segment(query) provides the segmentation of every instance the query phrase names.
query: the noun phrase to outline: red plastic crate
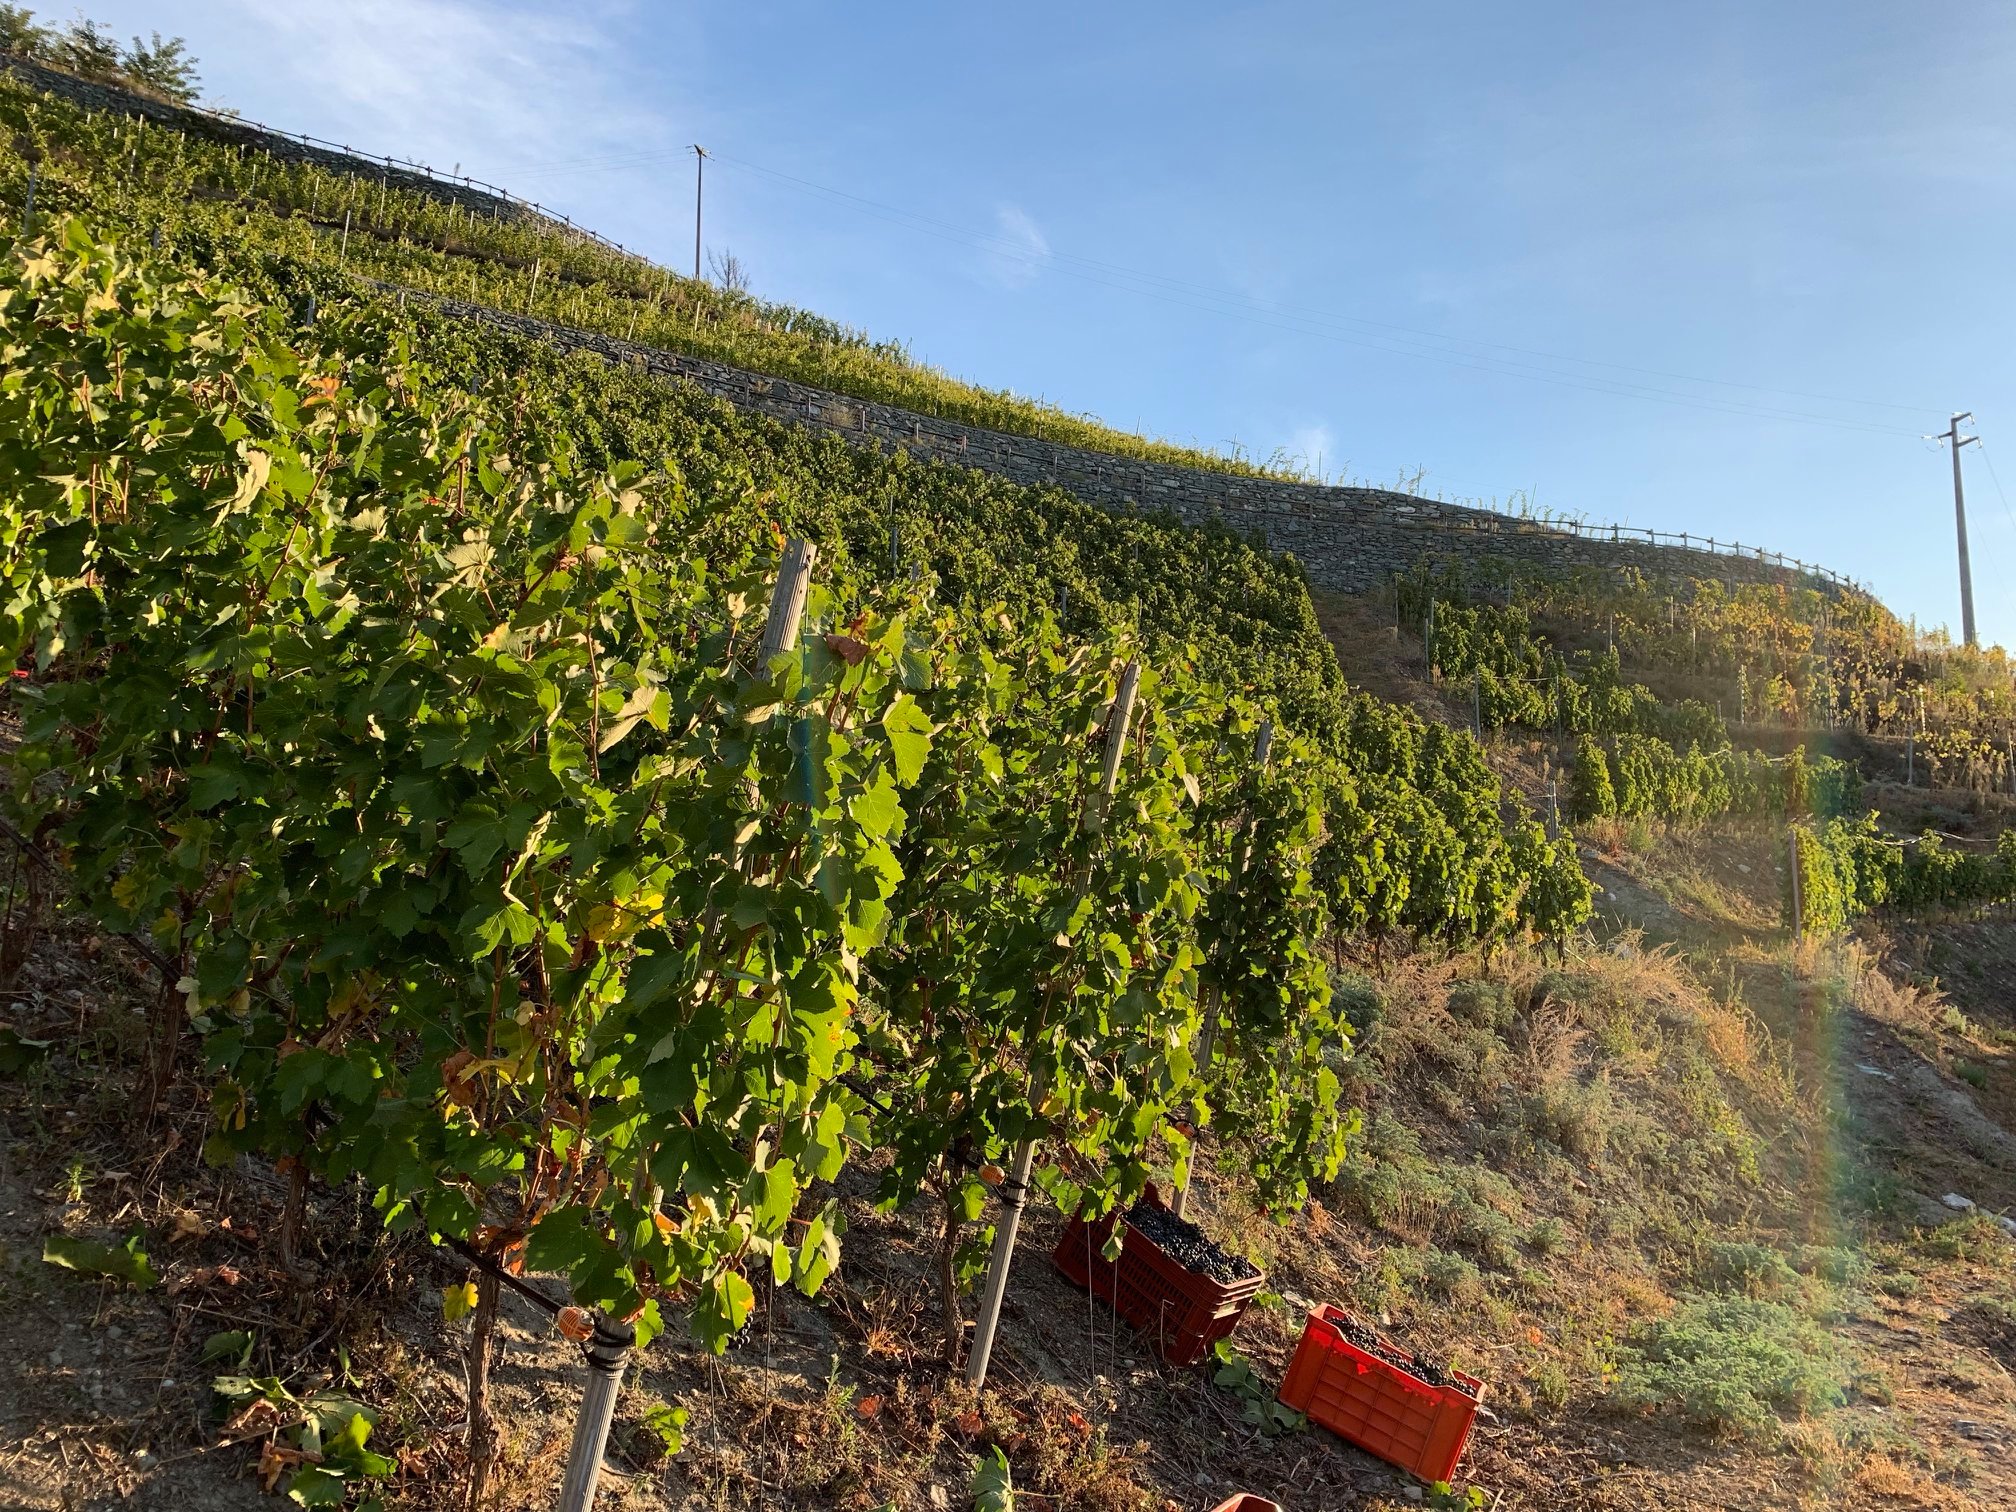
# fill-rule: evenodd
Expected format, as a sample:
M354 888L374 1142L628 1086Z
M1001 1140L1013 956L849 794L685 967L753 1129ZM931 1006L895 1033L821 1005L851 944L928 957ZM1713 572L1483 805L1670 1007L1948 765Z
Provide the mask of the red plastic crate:
M1212 1512L1283 1512L1281 1504L1252 1493L1241 1493L1220 1503Z
M1313 1309L1277 1397L1281 1402L1369 1452L1428 1481L1450 1481L1466 1445L1483 1390L1482 1382L1459 1371L1450 1375L1470 1387L1469 1395L1454 1385L1435 1387L1348 1342L1333 1324L1353 1320L1344 1310L1321 1304ZM1382 1336L1381 1345L1405 1354Z
M1119 1213L1115 1212L1089 1225L1074 1216L1068 1223L1052 1256L1059 1270L1075 1284L1108 1301L1125 1320L1151 1336L1163 1361L1180 1367L1204 1358L1215 1341L1232 1333L1254 1295L1261 1289L1265 1275L1259 1274L1228 1284L1194 1273L1168 1257L1150 1240L1130 1227L1118 1263L1108 1262L1101 1253ZM1159 1195L1151 1184L1143 1199L1162 1207Z

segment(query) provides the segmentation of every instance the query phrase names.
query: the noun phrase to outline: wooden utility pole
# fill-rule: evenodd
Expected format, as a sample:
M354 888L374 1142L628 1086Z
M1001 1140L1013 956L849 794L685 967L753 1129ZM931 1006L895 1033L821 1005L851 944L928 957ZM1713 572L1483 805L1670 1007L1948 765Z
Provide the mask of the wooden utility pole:
M696 156L696 198L694 266L693 277L696 282L701 278L703 193L704 189L704 164L707 155L704 148L697 143L692 146Z
M1974 611L1967 525L1965 510L1960 450L1966 445L1979 442L1979 436L1961 436L1958 431L1959 422L1973 418L1970 411L1952 415L1948 431L1936 437L1950 447L1952 467L1964 645L1972 649L1978 645Z

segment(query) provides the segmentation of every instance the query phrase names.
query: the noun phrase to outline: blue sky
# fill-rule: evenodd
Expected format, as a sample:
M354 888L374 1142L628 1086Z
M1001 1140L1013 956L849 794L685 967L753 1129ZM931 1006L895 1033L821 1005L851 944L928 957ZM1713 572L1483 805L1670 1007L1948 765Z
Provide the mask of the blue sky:
M1868 579L1898 612L1958 628L1949 463L1922 435L1971 408L1988 447L1966 449L1977 602L1983 636L2016 645L2016 526L1986 463L2015 490L2016 7L1969 0L1933 8L1879 3L1253 5L533 4L486 0L359 0L317 8L248 0L92 0L86 9L119 29L183 33L202 60L206 94L261 120L473 172L543 201L677 267L691 263L692 141L709 146L707 245L735 251L759 292L897 339L954 373L1179 440L1294 453L1332 473L1385 484L1424 469L1423 492L1489 500L1526 491L1542 509L1759 543Z

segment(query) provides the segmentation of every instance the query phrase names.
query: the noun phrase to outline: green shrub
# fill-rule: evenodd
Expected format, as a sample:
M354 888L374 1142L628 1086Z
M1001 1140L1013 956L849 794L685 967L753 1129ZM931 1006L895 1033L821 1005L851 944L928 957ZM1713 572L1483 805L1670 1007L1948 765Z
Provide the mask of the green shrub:
M2016 1245L1992 1218L1980 1212L1973 1212L1952 1221L1944 1223L1919 1237L1919 1248L1936 1258L1988 1265L1999 1268L2009 1266L2016 1257Z
M1578 742L1570 789L1571 814L1579 821L1607 816L1617 812L1618 800L1603 747L1592 737L1584 735Z
M1340 971L1332 974L1332 1006L1338 1017L1351 1025L1354 1037L1363 1045L1363 1036L1384 1018L1384 1004L1377 985L1371 979L1354 972Z
M1566 1370L1558 1361L1543 1360L1530 1372L1529 1381L1536 1403L1556 1413L1568 1404L1573 1386Z
M1675 1412L1691 1423L1733 1436L1773 1441L1780 1433L1779 1412L1805 1416L1844 1404L1852 1370L1837 1344L1811 1319L1782 1304L1743 1297L1696 1297L1683 1302L1671 1316L1644 1326L1626 1343L1613 1396L1620 1406Z
M1513 1024L1517 1009L1508 986L1502 983L1480 980L1458 982L1449 992L1448 1007L1451 1014L1468 1023L1501 1034Z
M1519 1262L1519 1233L1511 1220L1502 1213L1477 1201L1466 1193L1457 1196L1450 1209L1454 1241L1473 1251L1488 1265L1497 1270L1512 1271Z
M1462 1255L1432 1247L1425 1254L1423 1280L1430 1295L1446 1304L1474 1301L1483 1294L1483 1282L1477 1266Z
M1855 1249L1838 1246L1801 1245L1796 1247L1789 1255L1790 1264L1797 1272L1837 1285L1856 1285L1867 1279L1871 1267L1867 1256Z
M1544 1256L1554 1253L1561 1249L1566 1239L1566 1227L1559 1218L1547 1217L1536 1222L1526 1233L1526 1243L1536 1254Z
M1524 1121L1534 1135L1571 1155L1592 1161L1601 1156L1608 1146L1617 1107L1608 1078L1600 1074L1586 1082L1565 1082L1541 1088L1524 1099Z
M1799 1274L1780 1252L1748 1241L1711 1243L1695 1271L1696 1282L1720 1291L1736 1292L1755 1299L1778 1299L1797 1292L1800 1280Z

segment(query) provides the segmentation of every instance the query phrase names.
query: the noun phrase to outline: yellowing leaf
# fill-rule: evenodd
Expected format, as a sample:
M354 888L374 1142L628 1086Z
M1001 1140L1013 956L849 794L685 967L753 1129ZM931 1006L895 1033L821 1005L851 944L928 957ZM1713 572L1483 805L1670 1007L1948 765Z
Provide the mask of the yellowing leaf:
M935 727L911 694L903 693L894 698L882 721L882 728L889 743L899 784L907 786L917 781L930 752Z
M239 480L233 501L233 509L242 509L249 505L265 487L272 471L272 459L263 451L251 450L246 453L246 470Z

